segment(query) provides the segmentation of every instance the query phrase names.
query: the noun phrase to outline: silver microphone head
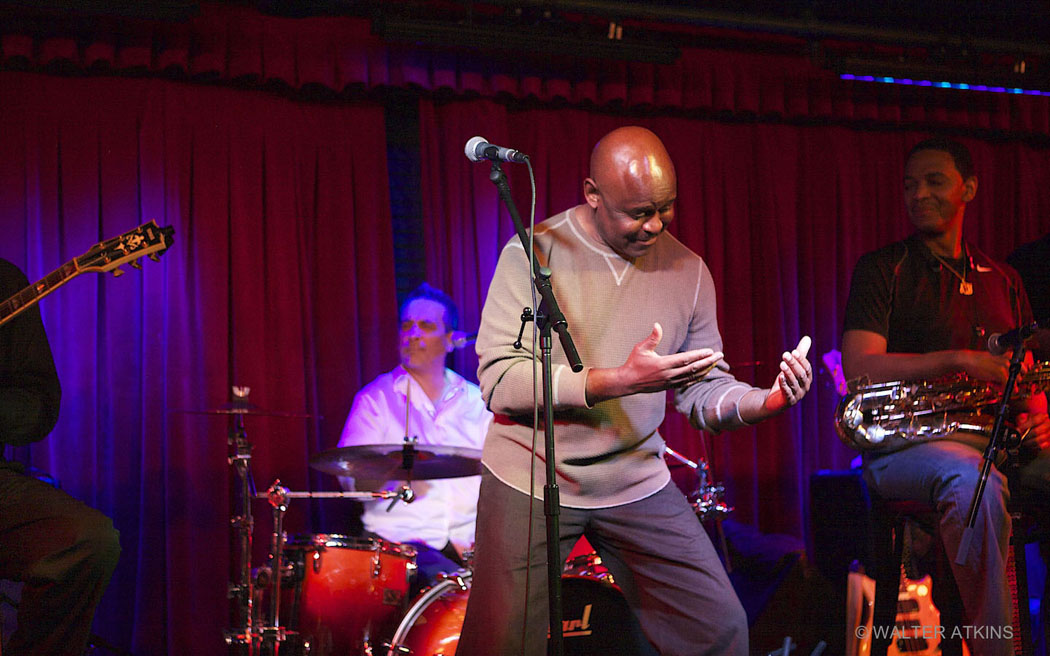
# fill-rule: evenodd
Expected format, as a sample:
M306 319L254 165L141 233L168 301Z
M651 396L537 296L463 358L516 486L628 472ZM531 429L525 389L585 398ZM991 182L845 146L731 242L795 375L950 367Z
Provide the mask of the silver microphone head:
M477 153L477 149L479 145L487 143L486 139L480 136L474 136L466 142L464 150L466 157L473 162L478 162L483 160L485 158Z

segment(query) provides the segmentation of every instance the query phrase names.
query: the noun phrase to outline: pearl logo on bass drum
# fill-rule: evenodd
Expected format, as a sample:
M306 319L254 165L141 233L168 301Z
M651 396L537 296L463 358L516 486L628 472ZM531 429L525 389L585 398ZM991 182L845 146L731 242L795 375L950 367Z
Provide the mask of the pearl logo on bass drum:
M592 610L592 604L588 604L583 607L582 619L567 620L563 619L563 637L589 636L592 632L590 628L590 617Z

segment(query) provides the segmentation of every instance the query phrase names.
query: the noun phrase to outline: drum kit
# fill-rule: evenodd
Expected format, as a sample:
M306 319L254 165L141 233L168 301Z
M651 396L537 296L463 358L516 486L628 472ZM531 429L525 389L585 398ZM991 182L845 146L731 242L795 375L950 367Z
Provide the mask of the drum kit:
M324 473L364 480L405 481L398 491L298 492L284 488L278 478L263 494L256 493L250 466L252 448L243 422L246 416L308 418L305 414L265 411L248 402L249 387L233 387L233 401L213 410L179 412L228 416L231 420L228 461L236 476L240 491L229 521L237 543L235 575L227 587L235 626L223 632L232 654L243 656L349 656L452 656L456 650L470 592L472 575L469 568L440 574L434 584L411 597L417 572L415 547L379 539L335 534L284 534L283 521L292 498L371 500L412 503L412 481L470 476L480 473L480 451L461 447L421 446L406 438L402 445L376 444L327 449L311 458L310 467ZM612 577L593 552L566 562L563 577L563 619L566 655L599 654L631 656L653 653ZM266 500L272 508L273 525L266 565L251 567L253 523L252 501ZM699 519L720 518L731 510L721 502L722 486L706 485L706 477L692 499Z

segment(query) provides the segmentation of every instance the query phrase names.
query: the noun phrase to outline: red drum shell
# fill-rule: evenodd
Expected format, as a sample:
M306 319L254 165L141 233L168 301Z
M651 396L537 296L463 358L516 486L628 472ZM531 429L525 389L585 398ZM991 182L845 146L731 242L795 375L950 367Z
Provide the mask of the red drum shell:
M310 647L311 656L358 653L367 641L374 645L390 634L407 606L409 586L415 574L415 550L411 547L374 539L325 534L303 534L290 537L285 544L284 557L298 569L297 594L292 606L297 610L292 627Z
M618 589L605 578L594 578L589 570L585 576L567 575L562 577L564 643L566 656L646 656L655 654ZM466 610L470 589L471 575L467 573L461 576L469 587L464 591L454 579L442 581L417 597L395 633L387 656L451 656L455 654Z
M395 632L391 644L389 656L401 655L454 656L465 616L471 580L471 573L461 573L461 579L468 588L464 590L456 579L447 579L422 592L416 599Z

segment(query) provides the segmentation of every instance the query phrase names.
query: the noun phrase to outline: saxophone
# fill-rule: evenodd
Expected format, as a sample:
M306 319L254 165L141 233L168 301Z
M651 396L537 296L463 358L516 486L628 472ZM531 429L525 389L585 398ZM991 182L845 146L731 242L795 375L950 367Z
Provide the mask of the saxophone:
M860 451L894 450L913 443L944 438L957 431L964 431L991 436L994 423L994 407L1001 397L1001 390L996 386L959 373L934 380L900 381L873 383L865 376L849 381L847 392L837 405L835 425L838 435L845 444ZM1022 399L1050 388L1050 362L1038 362L1017 381L1013 399Z

